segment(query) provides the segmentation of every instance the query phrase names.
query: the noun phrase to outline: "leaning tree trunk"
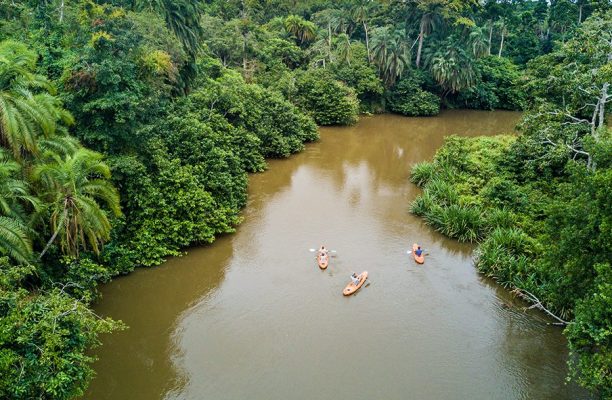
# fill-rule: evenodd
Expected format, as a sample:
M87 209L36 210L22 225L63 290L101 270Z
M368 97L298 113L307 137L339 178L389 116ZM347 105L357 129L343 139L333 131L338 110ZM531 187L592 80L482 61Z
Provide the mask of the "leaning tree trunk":
M422 49L424 33L423 26L421 26L421 30L419 36L419 43L417 51L416 63L416 67L419 68L420 64L421 53Z
M578 24L580 24L582 20L582 16L583 6L582 3L579 7L579 13L578 20Z
M62 223L63 224L67 217L68 210L67 206L68 202L67 200L64 200L64 209L60 220L58 224L57 223L58 228L57 228L39 256L39 260L41 259L48 250L53 242L54 242L58 235L61 230L59 227Z

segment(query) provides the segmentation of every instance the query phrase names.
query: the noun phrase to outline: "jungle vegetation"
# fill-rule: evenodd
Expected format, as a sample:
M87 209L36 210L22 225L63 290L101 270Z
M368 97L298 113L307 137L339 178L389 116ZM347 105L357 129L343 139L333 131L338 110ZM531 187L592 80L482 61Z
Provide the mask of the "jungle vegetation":
M239 212L246 202L247 174L265 170L267 158L288 157L318 138L317 125L352 124L364 113L393 112L411 116L435 115L445 108L526 110L520 136L467 140L452 137L432 162L414 167L413 180L426 189L412 209L445 234L464 240L481 242L477 267L506 285L527 291L566 321L574 379L603 397L611 396L611 219L610 142L605 117L609 112L608 89L612 73L609 0L382 0L273 0L0 0L0 398L70 399L83 394L93 374L89 349L99 343L99 334L124 328L123 323L98 317L91 309L98 284L137 268L157 265L191 245L210 243L220 234L232 232L240 221Z

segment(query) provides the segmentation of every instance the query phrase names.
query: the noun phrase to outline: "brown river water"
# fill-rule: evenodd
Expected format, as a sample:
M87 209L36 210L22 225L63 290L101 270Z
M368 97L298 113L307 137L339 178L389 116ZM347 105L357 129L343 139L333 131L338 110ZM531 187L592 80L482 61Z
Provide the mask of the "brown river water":
M581 399L587 396L573 385L565 385L567 348L560 328L546 325L546 318L539 312L528 312L503 289L478 274L471 262L472 247L440 236L408 212L408 204L420 191L408 180L412 164L431 158L447 134L470 136L511 132L520 115L512 112L447 111L435 118L408 118L391 115L365 117L354 127L321 128L321 142L308 145L305 151L286 160L271 160L267 172L250 176L249 199L238 233L220 238L212 245L189 250L187 255L152 269L142 269L102 287L103 298L95 308L103 315L123 320L131 329L104 337L94 369L98 372L87 394L87 399L208 399L212 400L335 399ZM368 284L350 298L341 295L352 271L369 271ZM310 250L322 244L337 251L326 271L320 271ZM415 241L421 243L429 254L421 267L406 252Z

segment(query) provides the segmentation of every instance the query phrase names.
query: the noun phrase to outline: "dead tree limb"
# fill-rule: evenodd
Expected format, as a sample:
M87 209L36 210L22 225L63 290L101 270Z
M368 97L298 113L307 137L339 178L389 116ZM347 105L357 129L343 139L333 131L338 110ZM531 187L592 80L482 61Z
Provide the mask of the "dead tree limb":
M536 308L543 311L553 318L559 322L553 323L551 324L556 325L562 325L564 326L570 324L570 322L564 320L553 313L545 307L542 303L536 296L529 292L523 289L515 288L512 292L522 298L534 304L526 309L532 309Z

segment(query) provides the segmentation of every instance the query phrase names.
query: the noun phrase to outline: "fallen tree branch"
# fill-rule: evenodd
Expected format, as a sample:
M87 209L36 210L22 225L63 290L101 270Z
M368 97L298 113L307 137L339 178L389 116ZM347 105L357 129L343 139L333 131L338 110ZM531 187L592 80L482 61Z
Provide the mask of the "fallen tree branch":
M543 311L558 321L558 322L551 324L555 325L564 326L570 324L570 322L564 320L553 313L545 307L544 307L542 303L536 296L529 292L523 289L515 288L512 292L516 295L534 304L526 309L528 310L535 308L539 309Z

